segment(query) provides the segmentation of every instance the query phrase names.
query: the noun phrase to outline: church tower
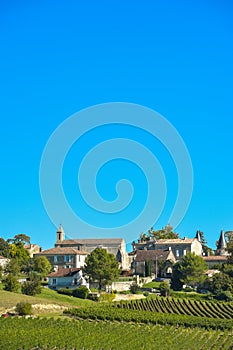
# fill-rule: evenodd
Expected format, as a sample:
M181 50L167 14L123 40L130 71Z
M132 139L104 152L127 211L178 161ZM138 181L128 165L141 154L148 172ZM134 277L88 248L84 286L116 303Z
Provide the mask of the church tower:
M228 255L227 250L227 245L226 243L224 231L222 230L220 234L220 235L217 247L216 254L217 255Z
M64 231L61 224L60 225L57 231L57 242L60 241L60 242L64 240L65 238L65 236Z

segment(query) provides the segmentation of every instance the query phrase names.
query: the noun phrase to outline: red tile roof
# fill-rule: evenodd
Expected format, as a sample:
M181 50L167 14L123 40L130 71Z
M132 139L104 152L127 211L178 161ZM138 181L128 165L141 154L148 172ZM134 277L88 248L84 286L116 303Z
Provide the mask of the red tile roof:
M81 251L71 247L55 247L57 248L52 248L41 252L35 255L88 255L88 253L83 251Z

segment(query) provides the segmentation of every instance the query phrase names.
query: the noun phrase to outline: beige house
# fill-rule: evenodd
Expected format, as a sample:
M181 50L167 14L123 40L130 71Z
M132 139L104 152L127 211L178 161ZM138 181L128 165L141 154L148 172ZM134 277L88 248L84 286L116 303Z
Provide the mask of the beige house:
M106 249L110 253L114 254L122 269L127 269L129 265L128 262L128 256L126 250L126 245L124 239L120 238L116 238L86 239L65 239L65 234L61 224L57 232L57 239L54 247L65 248L73 248L81 252L84 251L90 254L95 248L100 247Z
M42 250L42 249L39 245L35 244L25 244L24 247L28 252L31 258L35 255L34 254L40 253Z
M56 247L41 252L37 254L34 255L37 256L45 256L49 261L52 266L56 268L79 268L84 267L85 259L88 254L87 252L82 251L75 249L71 247Z
M197 255L201 256L202 254L202 245L198 239L199 238L190 238L184 237L183 239L177 238L179 239L161 239L156 241L154 240L145 241L141 242L140 241L137 243L133 242L133 250L141 250L145 249L150 250L161 250L163 251L167 250L171 250L176 260L179 260L189 252L194 253Z

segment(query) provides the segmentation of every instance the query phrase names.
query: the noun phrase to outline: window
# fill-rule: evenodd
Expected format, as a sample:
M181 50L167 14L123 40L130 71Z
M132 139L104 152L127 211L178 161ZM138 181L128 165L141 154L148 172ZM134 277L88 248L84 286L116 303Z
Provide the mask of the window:
M176 252L176 257L179 257L180 256L179 251L179 249L177 249Z
M56 264L57 260L58 260L56 254L54 257L54 261Z
M74 283L73 281L74 285L76 285L78 284L78 279L76 278L74 278Z
M54 285L56 285L56 278L53 278L52 283Z
M64 261L67 262L71 262L71 256L69 255L65 255L64 257Z
M185 248L183 251L183 255L185 256L187 252Z

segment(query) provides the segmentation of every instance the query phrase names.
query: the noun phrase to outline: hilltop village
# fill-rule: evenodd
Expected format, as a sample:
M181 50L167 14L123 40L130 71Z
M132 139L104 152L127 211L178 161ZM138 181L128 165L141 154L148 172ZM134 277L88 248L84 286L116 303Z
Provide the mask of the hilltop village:
M56 290L60 288L74 288L78 286L83 285L90 287L89 283L82 273L85 266L85 262L88 256L97 248L105 249L109 254L113 254L118 264L121 276L126 278L132 276L149 280L163 279L170 281L173 275L174 266L186 256L190 253L202 258L206 265L206 275L211 276L219 272L219 267L227 263L230 255L227 249L227 242L225 237L230 237L233 231L221 232L217 244L217 249L214 251L206 246L202 231L197 231L194 238L179 238L178 234L173 232L172 226L168 225L160 230L156 231L152 229L146 234L141 234L138 241L132 241L132 252L126 253L126 245L123 238L76 239L66 239L62 225L60 225L56 233L56 238L54 247L43 251L39 245L29 243L24 245L24 247L31 257L46 257L51 266L51 271L48 275L49 287ZM126 283L116 283L113 282L112 288L117 291L127 290L131 287ZM3 266L10 262L8 257L0 256L0 264Z

